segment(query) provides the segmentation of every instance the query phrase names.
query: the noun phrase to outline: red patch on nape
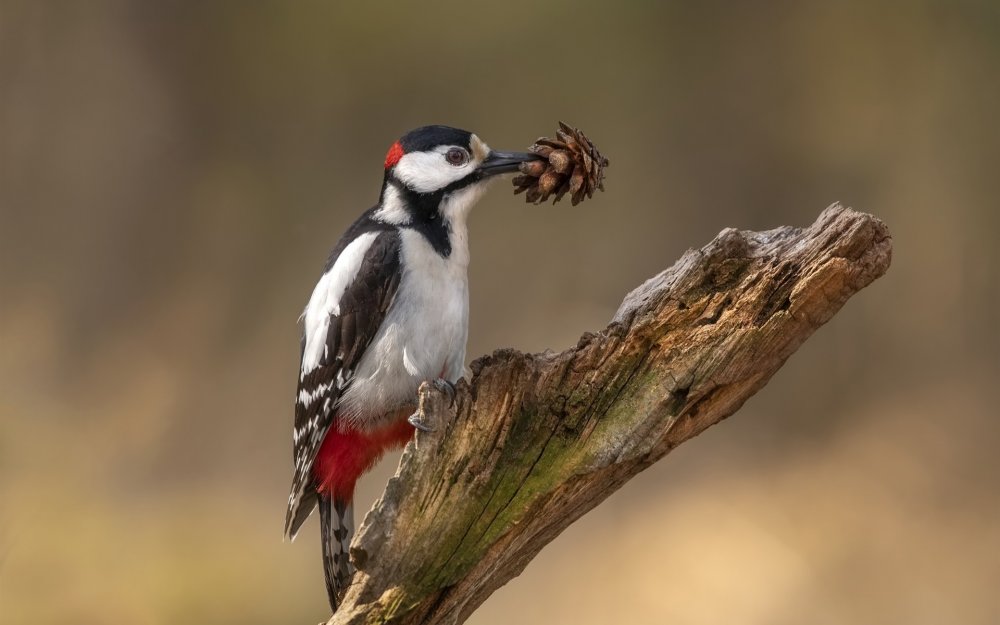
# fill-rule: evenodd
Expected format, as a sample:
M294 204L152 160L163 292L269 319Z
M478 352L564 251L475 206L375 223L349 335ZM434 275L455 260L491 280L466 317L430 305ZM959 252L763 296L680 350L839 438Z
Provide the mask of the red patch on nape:
M394 166L402 158L405 153L399 141L396 141L390 148L387 153L385 159L384 167L387 170Z

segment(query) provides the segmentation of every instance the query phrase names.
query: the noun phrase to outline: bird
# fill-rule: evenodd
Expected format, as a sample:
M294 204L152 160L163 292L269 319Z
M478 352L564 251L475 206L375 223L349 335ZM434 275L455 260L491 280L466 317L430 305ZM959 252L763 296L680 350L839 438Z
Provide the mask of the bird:
M403 446L417 429L427 429L414 411L420 383L427 381L453 395L455 383L464 375L469 313L468 280L469 251L467 217L493 178L516 171L522 163L541 158L531 153L494 151L474 133L447 126L433 125L414 129L393 143L385 156L383 180L378 203L361 214L336 243L300 319L302 324L301 355L294 415L293 440L293 475L285 519L285 536L292 540L315 508L319 509L324 574L330 607L335 612L354 572L348 552L353 533L353 498L356 481L388 451Z

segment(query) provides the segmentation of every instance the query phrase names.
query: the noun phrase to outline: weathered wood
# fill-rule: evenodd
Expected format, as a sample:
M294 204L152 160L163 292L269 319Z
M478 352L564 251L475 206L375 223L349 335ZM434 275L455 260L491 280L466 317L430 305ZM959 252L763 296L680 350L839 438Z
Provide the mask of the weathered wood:
M351 550L358 572L331 624L386 623L461 623L496 589L520 573L545 544L627 481L680 444L733 413L767 381L808 336L836 313L849 297L883 274L890 264L891 239L885 225L873 217L834 204L808 229L785 227L761 233L726 229L702 249L689 251L675 265L629 293L609 326L597 334L586 333L574 347L560 353L528 354L502 349L473 363L471 382L460 382L454 403L427 385L420 391L425 420L437 426L433 433L419 435L406 448L395 476L364 521Z

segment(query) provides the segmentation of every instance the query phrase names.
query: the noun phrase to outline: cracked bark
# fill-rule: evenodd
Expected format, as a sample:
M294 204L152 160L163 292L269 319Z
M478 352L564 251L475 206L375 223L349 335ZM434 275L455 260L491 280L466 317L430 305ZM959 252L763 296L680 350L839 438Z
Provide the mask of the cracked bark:
M576 346L559 353L525 354L505 348L472 363L472 380L459 382L454 403L425 383L419 396L423 418L437 430L420 434L406 447L395 476L364 520L350 551L358 572L330 624L387 623L461 623L496 589L517 575L548 542L627 481L680 444L733 413L766 382L809 335L839 310L849 297L883 274L890 264L891 238L885 226L874 217L834 204L809 228L784 227L760 233L726 229L704 248L687 252L677 263L628 294L608 328L583 335Z

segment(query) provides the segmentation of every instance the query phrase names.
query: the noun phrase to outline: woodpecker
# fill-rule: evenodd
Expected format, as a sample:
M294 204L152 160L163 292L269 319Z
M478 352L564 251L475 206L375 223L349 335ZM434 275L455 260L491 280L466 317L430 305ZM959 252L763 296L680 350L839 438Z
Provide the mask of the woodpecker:
M352 224L333 249L302 315L301 361L295 407L293 438L294 474L286 511L285 534L292 540L314 508L319 507L324 571L328 597L334 612L353 572L348 552L353 532L353 497L356 481L389 450L406 444L417 427L424 428L414 414L418 385L428 380L450 391L464 373L469 312L467 271L469 262L467 216L494 176L517 170L520 163L539 158L531 153L495 152L474 133L445 126L425 126L408 132L388 149L379 201Z

